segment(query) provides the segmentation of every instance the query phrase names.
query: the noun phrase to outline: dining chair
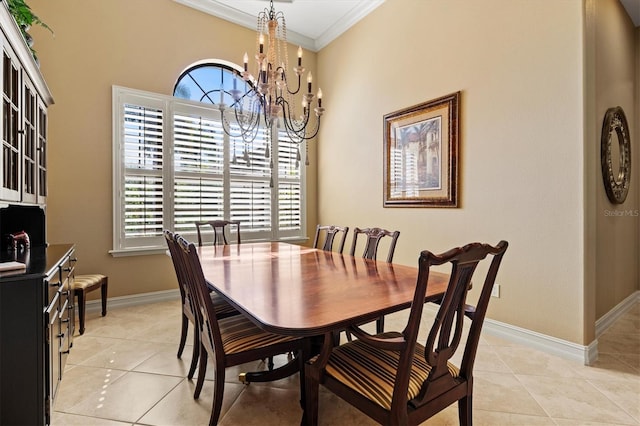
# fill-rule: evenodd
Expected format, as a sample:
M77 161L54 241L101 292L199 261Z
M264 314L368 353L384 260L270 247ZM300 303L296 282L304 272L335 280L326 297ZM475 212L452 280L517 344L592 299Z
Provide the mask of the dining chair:
M392 263L397 241L400 235L400 231L391 231L377 227L371 228L362 228L355 227L350 254L354 257L358 242L359 235L366 236L366 241L364 245L364 251L362 257L366 259L377 260L377 252L380 242L385 236L391 238L391 239L386 260L387 263ZM376 320L376 333L382 333L384 330L384 316L382 316ZM347 332L347 339L351 341L351 334Z
M243 373L241 379L242 383L275 381L299 372L300 378L301 401L304 401L304 363L309 358L310 344L308 339L264 332L243 315L237 315L221 319L217 317L209 295L209 291L195 245L189 242L179 235L175 235L175 243L178 247L178 266L182 270L191 294L195 294L196 317L199 324L200 344L199 369L194 398L198 399L204 383L204 371L210 355L215 365L213 404L209 425L216 425L219 418L222 404L225 381L225 369L229 367L263 359L287 352L293 352L297 355L281 367L271 370L247 373Z
M184 270L179 268L178 261L179 255L175 241L175 234L168 230L164 230L164 235L171 257L176 275L181 298L182 313L181 328L181 334L177 356L181 358L187 339L189 322L191 323L194 331L193 341L194 341L190 368L188 374L188 378L192 379L198 364L199 352L199 336L195 308L195 295L191 294L186 282L187 278L184 274ZM210 292L210 296L218 317L223 318L239 314L239 312L229 304L223 300L221 296L214 292Z
M358 339L333 348L333 333L326 334L320 354L306 364L306 403L304 424L316 425L318 421L318 397L320 384L379 423L396 425L419 424L457 401L460 425L472 425L473 368L481 331L495 279L508 243L501 240L495 247L487 244L473 243L437 255L425 250L420 253L417 283L406 327L402 332L389 332L371 335L355 325L347 328ZM416 341L423 309L430 268L446 263L451 267L450 280L424 345ZM471 280L477 267L484 259L491 260L475 306L467 305L467 299ZM466 343L461 347L465 316L470 319ZM450 361L458 349L463 351L461 363L458 367Z
M321 250L328 251L333 251L333 246L334 240L337 234L341 233L343 234L339 244L339 248L338 252L342 254L349 228L350 227L341 227L333 225L317 225L315 236L313 244L313 248L318 248L319 241L321 237L321 234L324 234L324 242L322 246Z
M386 260L388 263L392 263L397 241L400 235L400 231L389 231L385 229L375 227L373 228L362 228L355 227L350 254L354 256L357 248L358 238L361 235L366 236L366 241L364 247L363 258L377 260L377 252L380 241L386 236L391 238L391 239Z
M203 245L203 241L202 236L201 227L210 226L213 230L213 245L229 245L226 235L226 230L227 226L232 232L232 227L235 225L237 245L241 243L240 229L241 222L236 220L213 220L209 221L197 221L195 222L199 247Z

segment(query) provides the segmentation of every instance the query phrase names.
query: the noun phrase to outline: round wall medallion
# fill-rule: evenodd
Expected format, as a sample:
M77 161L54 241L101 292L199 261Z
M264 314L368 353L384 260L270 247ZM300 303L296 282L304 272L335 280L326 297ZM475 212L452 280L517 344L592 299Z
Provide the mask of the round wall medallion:
M601 139L601 162L604 184L607 195L610 201L615 204L620 204L624 202L628 193L631 175L631 159L630 144L627 121L622 107L616 107L607 109L603 123Z

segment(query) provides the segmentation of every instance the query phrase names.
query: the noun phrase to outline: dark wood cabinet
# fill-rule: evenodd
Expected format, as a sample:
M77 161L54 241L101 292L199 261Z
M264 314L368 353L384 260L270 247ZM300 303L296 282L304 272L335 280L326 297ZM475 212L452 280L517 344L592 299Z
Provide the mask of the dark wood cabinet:
M0 261L17 260L26 264L28 269L19 273L0 276L0 424L23 425L49 425L52 406L72 343L75 320L71 286L76 262L74 244L57 244L46 247L36 247L17 253L3 251Z

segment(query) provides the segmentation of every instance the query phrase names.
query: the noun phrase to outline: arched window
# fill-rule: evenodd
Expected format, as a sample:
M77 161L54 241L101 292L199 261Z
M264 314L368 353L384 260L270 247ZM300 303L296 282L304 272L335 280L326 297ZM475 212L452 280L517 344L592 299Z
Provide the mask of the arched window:
M238 73L242 72L242 68L232 63L220 60L209 60L197 62L185 69L178 78L174 87L174 96L179 98L216 105L222 103L229 105L234 102L230 95L230 90L236 88L244 88L247 84Z
M233 89L246 89L246 83L238 73L242 69L234 64L217 60L207 60L192 64L179 75L174 86L174 97L114 86L113 97L115 129L114 136L114 175L119 181L114 187L114 253L135 251L142 252L165 249L162 231L168 228L187 236L195 236L195 221L225 219L241 221L242 241L304 239L306 231L304 208L305 168L300 153L301 144L294 142L274 124L270 141L265 128L260 128L253 142L244 142L241 137L232 137L223 131L219 104L231 105L233 101L229 92Z

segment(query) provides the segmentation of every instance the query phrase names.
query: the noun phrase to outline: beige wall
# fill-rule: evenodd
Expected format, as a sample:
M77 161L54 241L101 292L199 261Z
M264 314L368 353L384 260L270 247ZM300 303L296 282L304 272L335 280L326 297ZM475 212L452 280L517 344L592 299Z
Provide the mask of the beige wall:
M604 36L628 38L613 28L622 18L612 0L544 0L429 0L389 0L316 55L307 54L306 60L323 89L326 112L318 144L311 144L312 164L308 170L308 228L319 222L356 226L380 226L401 231L395 259L400 263L415 265L420 249L439 251L474 240L496 243L503 238L511 243L497 281L502 297L491 299L490 318L584 345L594 340L594 320L638 284L638 244L625 239L622 256L611 256L620 246L615 238L640 234L637 225L605 220L598 148L594 148L606 103L623 104L630 122L637 120L638 101L628 106L601 83L606 75L619 78L599 57ZM50 110L50 194L48 206L48 241L78 243L79 272L101 271L110 275L111 297L176 288L169 259L161 255L113 259L108 253L112 244L111 139L111 88L113 84L170 94L178 72L194 61L209 57L239 62L242 52L253 50L255 33L167 0L56 1L30 0L35 12L56 31L55 38L40 28L32 29L43 72L57 103ZM457 91L462 91L460 110L460 209L382 209L382 115ZM631 274L616 275L615 295L602 294L603 270L615 266ZM638 208L638 167L634 167L634 191L628 208ZM596 316L595 298L608 298ZM617 61L628 50L608 53ZM633 144L635 166L640 152ZM613 237L603 225L616 230Z
M598 167L595 192L596 196L596 318L600 318L636 290L638 290L638 264L640 259L638 246L639 224L640 218L633 215L640 210L639 186L640 152L637 143L637 102L635 96L637 80L636 57L636 30L630 18L618 0L598 0L594 2L595 56L594 78L595 84L595 120L593 146L586 148L595 155L599 166L600 152L600 138L604 117L608 108L621 106L627 118L632 146L632 176L629 193L624 204L613 204L609 201L605 192L600 168Z
M584 343L583 314L583 139L583 3L579 0L562 1L550 0L531 1L489 0L480 2L456 0L389 0L318 54L319 72L326 82L327 111L319 144L319 221L354 226L379 226L401 230L395 260L415 266L420 249L440 251L475 240L496 243L503 238L511 243L496 283L501 285L501 297L491 301L488 315L493 319L578 343ZM384 114L461 90L460 115L460 209L386 209L382 207L383 176L382 165Z
M102 272L110 276L110 297L172 289L176 289L175 275L168 256L160 255L113 258L108 252L112 247L112 150L111 87L117 85L171 95L177 77L187 66L200 59L215 58L241 63L244 52L255 50L255 32L181 5L171 0L112 0L107 1L33 0L28 2L38 16L54 30L55 37L38 26L31 29L42 70L56 102L50 109L49 193L47 209L49 243L76 242L79 261L78 273ZM315 227L315 165L309 171L308 185L311 202L309 221ZM306 67L316 74L316 54L306 51L304 59ZM311 146L311 163L315 164L315 147ZM295 58L295 45L288 56Z

